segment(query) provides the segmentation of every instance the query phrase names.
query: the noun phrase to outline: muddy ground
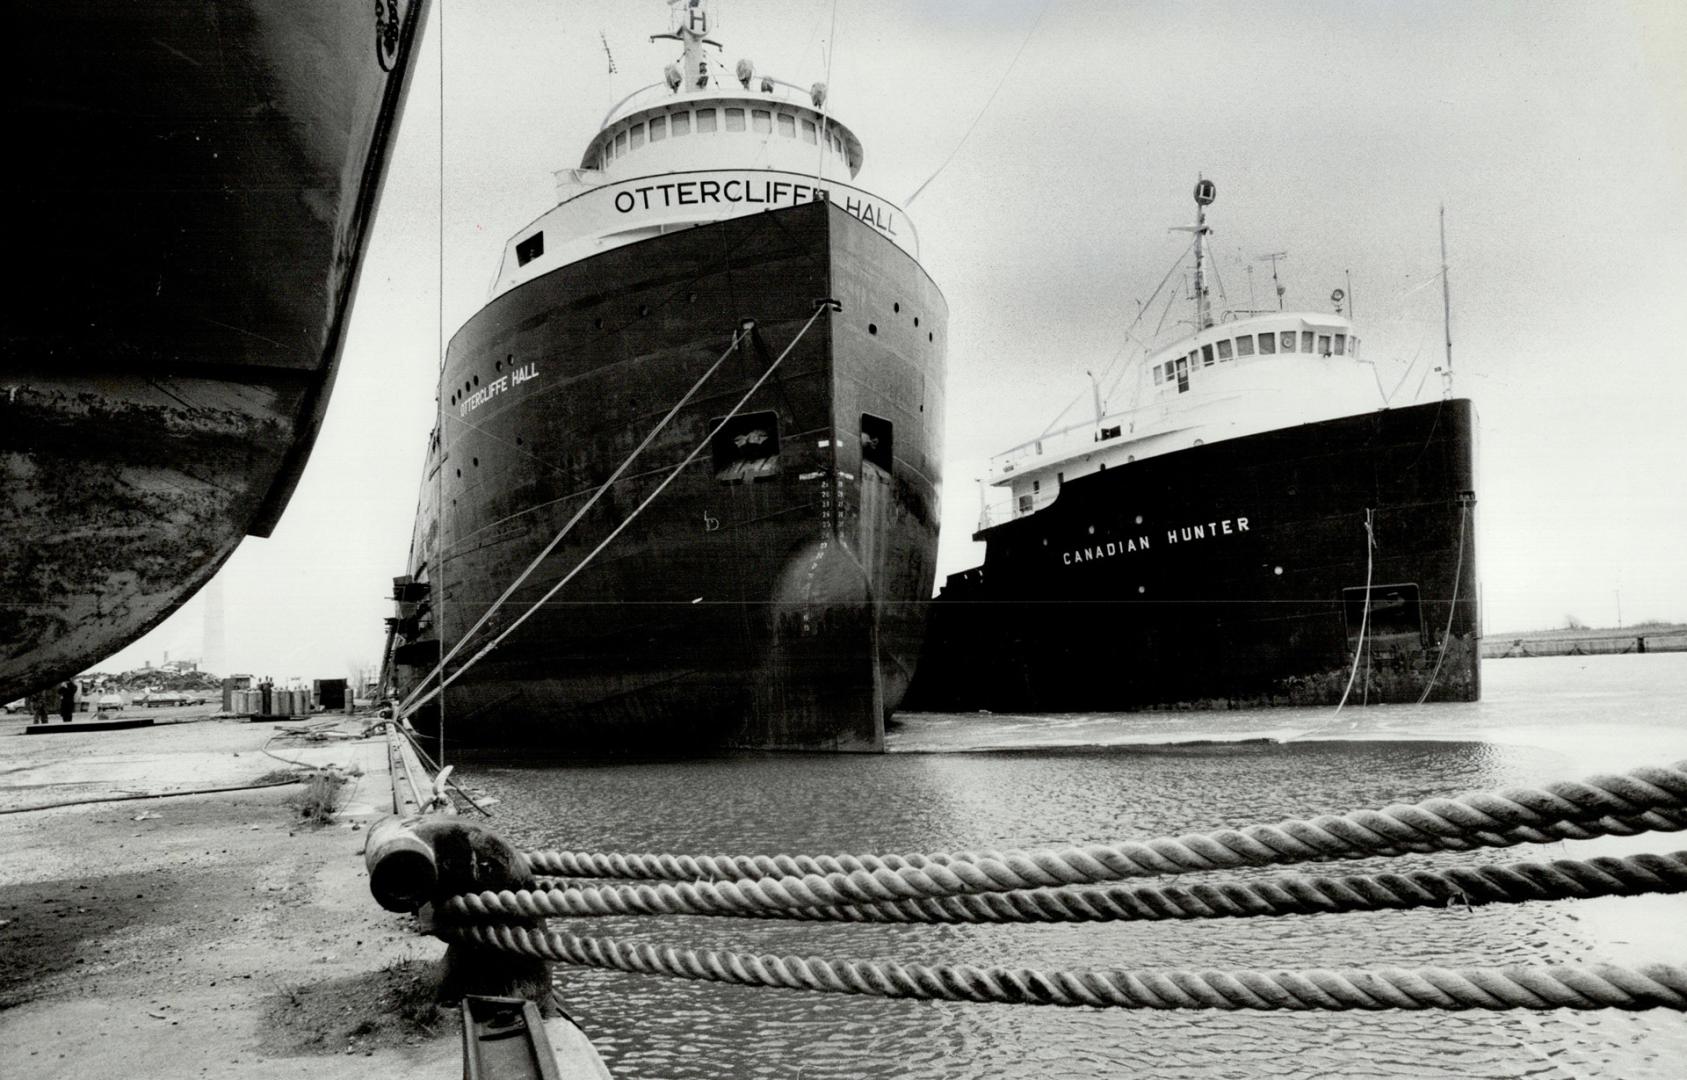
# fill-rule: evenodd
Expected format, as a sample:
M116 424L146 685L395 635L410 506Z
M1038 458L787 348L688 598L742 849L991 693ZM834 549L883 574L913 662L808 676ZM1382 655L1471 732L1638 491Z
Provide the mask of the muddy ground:
M0 1035L8 1075L164 1077L453 1077L462 1074L455 1016L431 1005L432 968L444 945L414 932L409 917L383 912L369 896L361 852L366 824L392 809L383 738L272 746L286 763L261 752L276 725L186 718L182 722L128 731L23 736L23 717L0 721ZM293 762L362 772L342 789L343 811L320 829L304 824L297 803L301 785L30 810L49 803L252 783L296 768Z

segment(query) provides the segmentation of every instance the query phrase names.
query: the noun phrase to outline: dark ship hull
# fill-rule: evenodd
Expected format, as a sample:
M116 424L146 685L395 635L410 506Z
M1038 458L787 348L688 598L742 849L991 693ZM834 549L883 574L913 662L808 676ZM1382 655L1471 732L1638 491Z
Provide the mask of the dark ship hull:
M564 752L674 754L728 747L880 751L885 715L898 704L912 675L935 571L946 319L944 298L912 257L840 208L819 202L690 228L597 255L543 275L493 300L451 341L442 391L448 416L441 477L437 436L413 545L413 585L403 586L393 654L400 690L409 690L472 624L722 353L744 319L757 328L462 654L464 660L578 564L700 443L798 335L822 298L836 298L842 311L825 311L711 445L554 598L445 692L444 734L449 743L538 743ZM438 716L417 715L417 727L431 735Z
M211 577L246 534L268 536L292 494L323 418L425 5L256 0L223 4L19 0L7 10L7 128L19 166L6 173L12 279L0 402L0 701L60 680L121 648L157 624Z
M981 532L988 549L983 567L950 577L933 610L931 631L907 708L930 710L1061 711L1337 703L1353 680L1349 702L1447 701L1479 698L1479 623L1474 533L1473 410L1468 400L1453 400L1296 426L1187 449L1067 481L1049 508ZM1367 511L1375 541L1367 564Z

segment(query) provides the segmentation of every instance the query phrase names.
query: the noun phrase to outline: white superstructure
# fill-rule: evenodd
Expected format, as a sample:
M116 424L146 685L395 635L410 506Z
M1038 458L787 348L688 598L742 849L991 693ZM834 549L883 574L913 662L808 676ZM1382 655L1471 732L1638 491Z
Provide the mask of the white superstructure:
M558 205L511 237L491 292L495 295L543 273L599 252L683 228L815 200L831 200L918 258L915 230L902 208L853 184L865 154L858 138L826 110L826 86L820 82L807 89L756 72L746 59L729 69L709 50L721 48L708 37L707 0L670 0L676 20L667 38L681 42L682 57L667 68L665 81L641 88L611 109L583 153L579 167L557 172Z
M1376 410L1387 406L1374 365L1364 357L1350 319L1338 313L1276 311L1213 321L1201 263L1205 208L1216 192L1204 179L1195 192L1200 213L1194 227L1196 333L1134 361L1126 376L1128 407L1108 412L1098 403L1093 419L1056 429L991 458L986 483L1009 494L1008 507L984 505L980 528L1038 511L1053 502L1064 482L1083 475L1214 442Z

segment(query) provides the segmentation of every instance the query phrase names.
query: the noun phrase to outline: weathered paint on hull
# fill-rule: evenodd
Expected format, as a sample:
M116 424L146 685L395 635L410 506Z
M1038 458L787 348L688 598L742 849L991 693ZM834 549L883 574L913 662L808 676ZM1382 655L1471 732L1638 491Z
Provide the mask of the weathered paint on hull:
M269 535L297 484L325 411L426 0L411 0L377 56L377 18L368 4L263 0L222 4L20 0L8 17L7 135L29 167L7 171L8 241L14 265L0 394L0 701L71 676L155 626L211 577L246 534Z
M692 753L726 746L874 751L883 749L883 721L908 686L935 571L946 312L941 294L909 256L840 209L816 203L678 232L564 267L494 300L455 337L447 356L443 519L436 514L441 477L429 468L413 551L413 570L430 581L429 609L400 640L416 663L399 669L413 681L436 656L441 577L433 553L443 543L444 638L454 642L725 349L743 320L755 319L758 336L734 354L493 621L501 629L586 556L709 432L804 327L820 298L835 297L843 311L823 314L741 412L776 416L778 453L750 479L735 477L708 449L561 593L446 693L446 731L450 741L539 743L566 752ZM862 451L862 414L889 421L891 445ZM496 384L499 392L464 414L464 403ZM526 376L519 384L497 383L512 367Z
M938 602L908 707L929 710L1065 711L1335 704L1353 676L1359 623L1365 619L1367 644L1350 701L1416 701L1428 687L1430 700L1477 700L1480 690L1473 464L1474 410L1461 399L1287 428L1159 456L1069 481L1048 509L985 531L985 566L950 577ZM1365 614L1367 508L1375 535L1371 613Z

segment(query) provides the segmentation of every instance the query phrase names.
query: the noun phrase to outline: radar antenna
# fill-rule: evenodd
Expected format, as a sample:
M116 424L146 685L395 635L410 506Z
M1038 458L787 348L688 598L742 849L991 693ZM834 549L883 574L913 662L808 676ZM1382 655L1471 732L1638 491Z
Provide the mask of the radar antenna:
M604 31L600 30L600 39L605 53L608 60L608 73L612 75L617 74L617 67Z
M1278 261L1287 259L1287 252L1279 251L1258 256L1256 261L1271 263L1273 282L1279 305L1279 311L1284 310L1284 298L1286 290L1280 281L1278 271Z

